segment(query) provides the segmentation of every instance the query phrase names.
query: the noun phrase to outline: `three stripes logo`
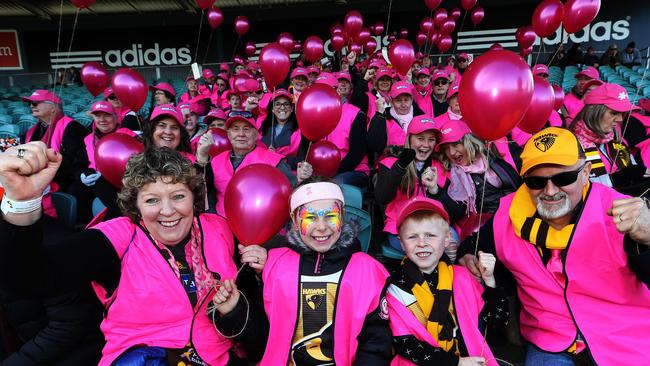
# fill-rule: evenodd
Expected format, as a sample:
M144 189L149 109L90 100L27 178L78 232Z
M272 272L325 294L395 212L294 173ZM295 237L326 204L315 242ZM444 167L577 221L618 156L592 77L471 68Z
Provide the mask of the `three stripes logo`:
M83 51L61 52L50 52L50 62L53 69L63 69L71 67L81 68L84 63L92 61L101 62L103 61L102 52L98 50L99 51Z
M505 48L518 48L518 44L515 37L516 28L508 28L506 29L485 30L477 31L467 31L458 33L458 51L469 51L489 49L494 43L499 43Z

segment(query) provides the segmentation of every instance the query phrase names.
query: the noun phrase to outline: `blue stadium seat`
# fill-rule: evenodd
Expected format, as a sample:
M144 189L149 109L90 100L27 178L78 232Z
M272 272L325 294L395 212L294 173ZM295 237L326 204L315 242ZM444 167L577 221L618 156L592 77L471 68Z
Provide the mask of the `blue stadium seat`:
M344 197L346 206L354 207L360 209L362 208L363 198L363 194L360 188L350 185L344 184L340 184Z
M77 214L77 202L76 198L72 195L66 193L60 192L52 193L52 201L55 207L58 216L58 220L70 228L74 228L76 224Z
M0 125L0 135L5 136L16 137L20 136L21 131L19 126L12 124L2 124L4 125Z
M345 216L348 221L353 220L357 221L359 225L359 233L357 237L360 242L361 247L363 251L367 253L370 245L372 226L371 219L369 213L359 208L354 207L346 205L345 210Z

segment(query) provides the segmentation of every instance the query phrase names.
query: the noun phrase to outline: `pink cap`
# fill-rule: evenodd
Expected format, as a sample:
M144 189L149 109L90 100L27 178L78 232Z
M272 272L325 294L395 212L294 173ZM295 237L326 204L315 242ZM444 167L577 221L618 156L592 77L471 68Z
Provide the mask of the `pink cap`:
M210 69L208 68L202 70L202 77L205 79L207 79L215 76L214 72Z
M109 96L114 94L114 92L113 88L109 86L103 92L103 94L104 100L108 100Z
M256 126L255 121L251 118L247 118L243 116L237 115L232 117L231 117L226 120L226 129L230 128L232 124L238 121L243 121L247 122L256 129Z
M305 68L301 67L296 67L291 73L290 77L291 79L295 78L299 76L304 76L306 79L308 76L307 71Z
M533 76L534 75L543 75L541 74L549 75L549 69L546 65L542 64L537 64L532 67Z
M320 69L317 67L312 65L312 66L307 67L306 70L307 74L313 73L320 74Z
M449 77L449 75L446 71L439 69L433 73L432 80L434 81L441 78L446 79L450 78Z
M252 75L246 70L240 70L235 73L236 78L237 77L243 77L252 78Z
M470 129L464 121L460 120L449 120L443 124L440 128L441 137L439 142L435 145L435 150L439 151L441 146L446 143L451 143L456 142L462 139L466 134L471 133Z
M154 86L150 86L149 89L150 91L155 93L156 90L160 90L165 91L169 93L173 96L175 97L176 95L175 88L174 90L173 86L165 82L160 82Z
M184 125L184 118L181 113L179 109L172 104L163 104L155 107L150 118L150 122L162 116L168 116L174 118L180 125Z
M416 135L429 130L434 130L439 138L440 132L434 119L434 118L427 115L421 115L413 118L408 126L407 133L410 135Z
M588 81L583 85L583 90L587 90L590 87L595 86L599 86L604 84L605 83L601 80L597 79L592 79Z
M580 76L584 76L591 79L599 79L599 73L597 69L593 67L590 66L575 75L575 78L579 78Z
M260 67L258 63L252 61L247 64L247 69L251 71L255 71L259 70Z
M227 72L229 71L229 65L226 63L221 63L219 66L220 71Z
M402 207L397 217L396 224L398 229L406 219L412 214L419 211L430 211L439 215L449 224L449 216L444 207L439 201L435 200L422 196L416 196L405 203Z
M617 112L627 112L633 110L638 110L639 108L630 103L628 94L625 88L616 84L606 83L589 92L585 97L584 100L585 105L597 105L601 104Z
M195 80L194 76L192 75L190 75L186 77L185 82L187 82L191 80Z
M54 93L47 90L40 89L34 91L30 96L20 98L25 102L49 102L60 105L62 100Z
M224 94L225 94L224 96L226 100L229 100L231 96L240 96L235 91L231 89L227 89Z
M407 94L412 97L412 85L408 83L403 81L400 81L393 84L390 90L389 96L394 99L403 94Z
M215 76L219 79L223 79L221 80L228 82L229 78L227 73L220 73Z
M285 97L289 99L291 101L293 101L293 96L286 90L281 88L277 88L273 93L273 98L276 99L279 97Z
M91 110L87 113L90 114L94 114L100 112L115 115L115 112L113 107L111 103L104 101L99 101L94 103L91 107Z
M205 116L203 121L207 124L208 124L213 120L217 119L224 120L224 122L227 118L226 113L221 109L211 109L208 114Z
M447 99L449 99L453 96L459 92L459 87L460 83L458 81L454 81L449 88L447 92Z
M245 66L244 61L240 56L235 56L233 59L233 63L235 66L240 65Z
M370 61L369 68L377 68L379 69L384 67L385 65L385 63L383 63L378 60L375 60L371 62Z
M421 68L415 73L416 77L420 76L421 75L431 76L431 72L426 68Z
M393 72L391 69L385 68L381 68L377 71L376 76L376 80L378 80L386 76L390 77L392 80L394 77Z
M335 74L335 78L336 76L337 80L344 79L351 83L352 83L352 80L349 72L347 71L341 71L336 73Z
M315 79L314 83L318 83L328 85L334 88L338 86L338 79L331 73L327 72L323 72Z
M195 108L192 108L192 103L188 102L187 102L177 106L178 110L180 111L182 115L185 115L190 113L194 113L196 114Z
M467 53L463 52L459 54L458 53L457 59L464 59L469 61L469 55Z

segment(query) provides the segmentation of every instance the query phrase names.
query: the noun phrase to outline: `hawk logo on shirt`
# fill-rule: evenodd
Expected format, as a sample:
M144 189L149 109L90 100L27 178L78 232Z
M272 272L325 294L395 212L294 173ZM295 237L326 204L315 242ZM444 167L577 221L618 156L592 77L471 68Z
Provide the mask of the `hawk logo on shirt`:
M308 306L313 310L318 309L322 303L325 297L326 293L326 289L303 289L303 294L305 297L305 301Z
M555 134L549 133L547 134L541 135L534 139L534 146L539 150L543 152L547 151L552 147L556 140L557 135Z

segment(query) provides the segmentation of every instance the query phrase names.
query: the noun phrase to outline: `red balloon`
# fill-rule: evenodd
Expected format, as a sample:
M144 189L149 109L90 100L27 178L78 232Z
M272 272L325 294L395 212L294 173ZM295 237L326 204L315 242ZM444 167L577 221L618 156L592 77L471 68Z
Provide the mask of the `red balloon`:
M389 35L388 38L389 43L393 43L396 39L396 36L394 35Z
M388 53L390 62L397 70L400 75L405 76L408 72L412 65L415 60L415 54L414 49L412 45L409 41L402 39L395 41L389 48Z
M299 40L295 40L297 41L294 41L293 52L296 53L300 53L302 50L302 45L300 41Z
M210 8L214 5L215 1L216 0L196 0L197 6L201 9L205 10Z
M453 43L453 41L450 35L440 35L436 42L436 45L439 51L443 53L447 52L451 47Z
M377 49L378 44L377 43L374 39L369 39L371 40L367 41L365 45L364 44L365 51L368 56L372 55Z
M438 32L432 32L429 38L429 42L432 44L436 44L436 46L440 37L440 33Z
M358 54L360 53L362 49L361 45L360 45L356 43L352 43L349 48L350 51L355 53Z
M525 57L529 56L532 52L533 50L533 46L526 48L520 48L520 55L525 58Z
M471 20L472 22L475 26L479 24L483 19L485 15L484 10L481 6L476 6L471 12Z
M307 60L313 63L321 59L324 53L323 41L317 36L309 36L305 41L303 47L303 51Z
M429 10L434 10L441 4L442 0L424 0L425 4Z
M147 85L142 75L133 69L127 68L121 68L112 76L112 86L116 95L123 104L133 111L139 111L146 101L148 90Z
M563 5L560 0L545 0L537 6L533 14L532 23L533 28L536 34L541 37L547 37L555 33L558 28L561 24L563 17Z
M296 107L296 116L299 127L304 136L310 141L319 141L331 133L336 127L341 117L342 109L341 98L332 87L324 84L317 83L310 86L305 90L301 94Z
M531 47L534 43L537 37L535 32L531 26L522 26L517 29L515 36L521 48L526 48Z
M564 6L564 17L563 21L564 27L567 33L572 34L580 30L594 20L598 13L601 5L601 0L568 0Z
M272 90L285 79L289 71L291 64L290 57L288 53L282 46L277 43L270 43L263 48L259 56L259 62L267 87Z
M456 7L452 9L449 14L449 17L455 20L459 18L461 14L461 10L457 7Z
M423 31L419 31L416 36L416 44L420 47L424 46L427 40L427 36Z
M498 50L485 53L474 60L465 71L460 82L459 93L459 102L463 114L463 118L468 124L475 135L487 141L494 141L506 135L513 127L517 125L525 113L532 98L534 84L532 72L526 62L515 53L507 50Z
M471 10L476 4L477 2L477 0L461 0L461 6L467 11Z
M118 133L111 133L101 138L97 143L95 147L95 160L97 169L107 181L117 188L122 188L122 179L125 173L128 160L132 155L140 153L144 151L144 146L134 137L126 134Z
M417 52L415 56L416 56L416 59L421 60L424 56L425 55L421 52Z
M449 18L441 25L440 29L440 33L444 35L448 35L452 33L456 25L454 20Z
M235 29L237 34L241 37L249 31L250 25L248 18L244 16L238 16L235 20Z
M251 56L255 55L256 49L256 44L250 41L246 43L245 48L245 52L248 57L253 57Z
M211 158L216 156L225 151L228 151L232 149L232 146L225 130L218 128L210 128L209 133L211 133L214 141L213 145L209 148L209 155Z
M363 44L367 43L371 38L371 34L369 29L364 27L361 30L359 33L357 38L360 43Z
M400 31L400 38L405 39L408 37L408 29L406 28L402 28Z
M340 151L336 145L329 141L319 141L312 145L309 150L309 153L306 158L307 162L312 165L314 174L329 177L331 178L337 174L341 160L341 155Z
M426 17L421 21L420 26L420 30L426 34L430 32L434 27L433 20L431 17Z
M333 34L331 38L331 42L332 46L335 51L340 52L343 48L345 45L345 39L343 35L341 34Z
M439 8L441 9L437 9L434 15L434 23L435 27L440 28L445 21L447 20L448 16L447 11L443 8Z
M221 9L215 8L210 8L207 13L207 17L209 25L212 29L215 29L219 27L223 22L224 17L222 12Z
M96 0L71 0L69 1L79 9L82 9L87 8L95 4L96 2Z
M291 184L284 174L274 166L263 164L252 164L241 169L236 172L227 186L224 197L224 208L231 229L239 241L244 245L250 245L254 244L261 245L278 233L288 220L290 211L289 201L292 190Z
M555 100L553 89L549 82L539 76L534 76L534 86L533 95L529 107L518 125L520 129L528 133L533 134L539 131L545 124L548 120L553 108Z
M103 92L103 90L107 88L109 84L109 75L106 69L103 64L96 62L86 62L81 69L80 74L82 82L93 96L96 96Z
M562 107L564 103L565 95L564 91L561 86L552 84L552 87L554 91L554 103L553 110L557 111L558 110Z
M287 32L283 32L278 36L277 43L281 45L287 52L291 52L293 50L294 42L293 36L289 33Z
M360 31L363 26L363 18L360 12L356 11L357 10L352 10L347 13L344 19L344 28L348 35L353 36L357 35Z
M245 86L246 80L248 80L251 78L240 76L235 78L233 88L235 92L239 94L243 94L245 90Z
M490 48L489 50L491 51L498 50L504 50L504 47L499 43L494 43Z
M376 36L382 35L385 29L383 23L379 22L375 24L375 30L373 34Z

